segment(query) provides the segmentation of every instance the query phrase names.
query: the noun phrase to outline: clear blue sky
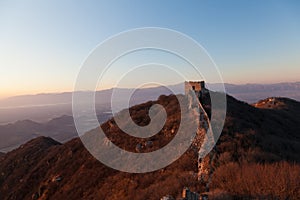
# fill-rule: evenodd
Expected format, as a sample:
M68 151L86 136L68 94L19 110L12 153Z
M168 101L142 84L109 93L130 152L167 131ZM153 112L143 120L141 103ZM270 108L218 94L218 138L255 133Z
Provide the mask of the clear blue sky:
M234 83L267 83L300 81L300 1L253 0L219 1L210 0L204 1L117 1L49 1L30 0L26 1L2 0L0 4L0 98L12 95L46 92L54 92L71 91L76 77L82 63L91 51L101 42L110 36L129 29L150 26L170 28L184 33L190 36L200 43L210 54L220 69L225 82Z

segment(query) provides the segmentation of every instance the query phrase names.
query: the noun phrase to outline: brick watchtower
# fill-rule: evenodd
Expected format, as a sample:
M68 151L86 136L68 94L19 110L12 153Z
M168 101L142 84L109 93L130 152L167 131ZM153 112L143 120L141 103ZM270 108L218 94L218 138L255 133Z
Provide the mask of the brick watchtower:
M205 90L206 90L205 86L205 82L203 81L185 81L185 94L187 95L190 91L190 90L194 91L196 95L199 99L201 101L203 95Z

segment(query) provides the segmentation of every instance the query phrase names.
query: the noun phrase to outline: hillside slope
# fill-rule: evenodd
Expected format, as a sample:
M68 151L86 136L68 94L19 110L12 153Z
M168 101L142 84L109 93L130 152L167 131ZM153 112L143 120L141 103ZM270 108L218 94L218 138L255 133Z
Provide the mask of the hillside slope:
M133 174L120 172L109 168L94 159L84 147L78 137L64 144L58 143L49 138L42 137L35 139L13 151L6 154L0 164L0 199L127 199L158 199L168 194L178 198L183 187L188 187L192 190L200 193L205 192L206 183L199 181L197 177L198 169L197 152L192 147L177 161L165 168L154 172L143 174ZM271 163L284 161L298 163L300 162L300 136L299 132L300 124L300 103L286 99L277 99L287 105L283 108L279 107L269 108L260 108L259 104L255 107L237 100L232 97L228 96L228 110L224 129L215 149L209 156L211 172L213 181L209 190L216 190L221 186L214 183L214 176L219 178L220 169L230 163L242 164ZM162 96L157 100L134 106L130 109L132 117L140 126L149 123L148 110L155 103L159 103L165 106L168 114L168 119L163 131L152 138L153 146L143 149L144 152L155 150L165 145L173 138L180 121L180 112L175 96ZM145 140L127 137L120 137L118 128L113 125L113 118L102 125L108 137L116 144L134 152L138 143L144 144ZM296 174L296 178L300 178L300 174ZM234 191L226 191L231 193L235 195Z

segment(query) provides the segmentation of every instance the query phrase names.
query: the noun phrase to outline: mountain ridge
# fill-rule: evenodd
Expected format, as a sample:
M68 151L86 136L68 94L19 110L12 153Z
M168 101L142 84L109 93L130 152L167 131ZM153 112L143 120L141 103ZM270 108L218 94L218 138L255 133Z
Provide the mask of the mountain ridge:
M178 198L183 187L187 186L193 191L201 193L205 191L206 185L197 179L198 167L198 156L194 149L189 149L185 154L172 164L160 170L144 174L131 174L116 171L105 166L92 157L77 137L63 144L51 141L49 146L46 138L38 138L5 155L4 161L0 163L0 198L5 199L62 199L67 198L76 199L80 198L93 199L99 198L106 199L158 199L168 194ZM211 171L213 183L210 187L211 192L221 187L215 184L215 177L219 177L220 171L230 163L249 163L249 165L257 163L274 163L283 161L296 163L300 163L300 157L298 153L300 149L300 135L294 130L299 130L300 118L295 118L285 110L257 108L227 95L228 109L225 125L221 136L215 148L208 157L209 162L203 166ZM171 106L176 104L173 96L162 96L163 102L167 102L168 110L172 112L171 119L168 123L169 128L159 136L172 138L172 133L169 129L176 128L176 119L178 115L175 108ZM126 141L114 136L118 131L107 121L102 126L109 134L116 144L124 143L129 149L135 147L137 141L132 140ZM143 121L145 112L156 101L152 101L132 107L133 117L140 123L148 123ZM32 151L28 144L33 144L40 147L36 154L27 154ZM294 102L293 108L297 113L300 108L300 102ZM154 140L152 149L163 145ZM27 173L17 172L25 166ZM41 142L45 147L41 148L37 141ZM294 101L286 101L287 105ZM12 160L22 160L16 163ZM288 123L284 124L286 119Z

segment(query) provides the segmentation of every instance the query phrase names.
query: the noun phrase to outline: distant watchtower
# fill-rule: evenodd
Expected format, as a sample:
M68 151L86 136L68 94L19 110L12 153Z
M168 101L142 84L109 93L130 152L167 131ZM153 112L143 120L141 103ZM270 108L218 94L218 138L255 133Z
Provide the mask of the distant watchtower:
M185 95L188 95L190 91L193 91L198 98L201 103L202 103L202 100L203 96L207 91L207 89L205 87L205 82L203 81L185 81Z
M205 82L203 81L185 81L185 94L188 94L190 90L192 90L197 94L204 90L205 88Z

